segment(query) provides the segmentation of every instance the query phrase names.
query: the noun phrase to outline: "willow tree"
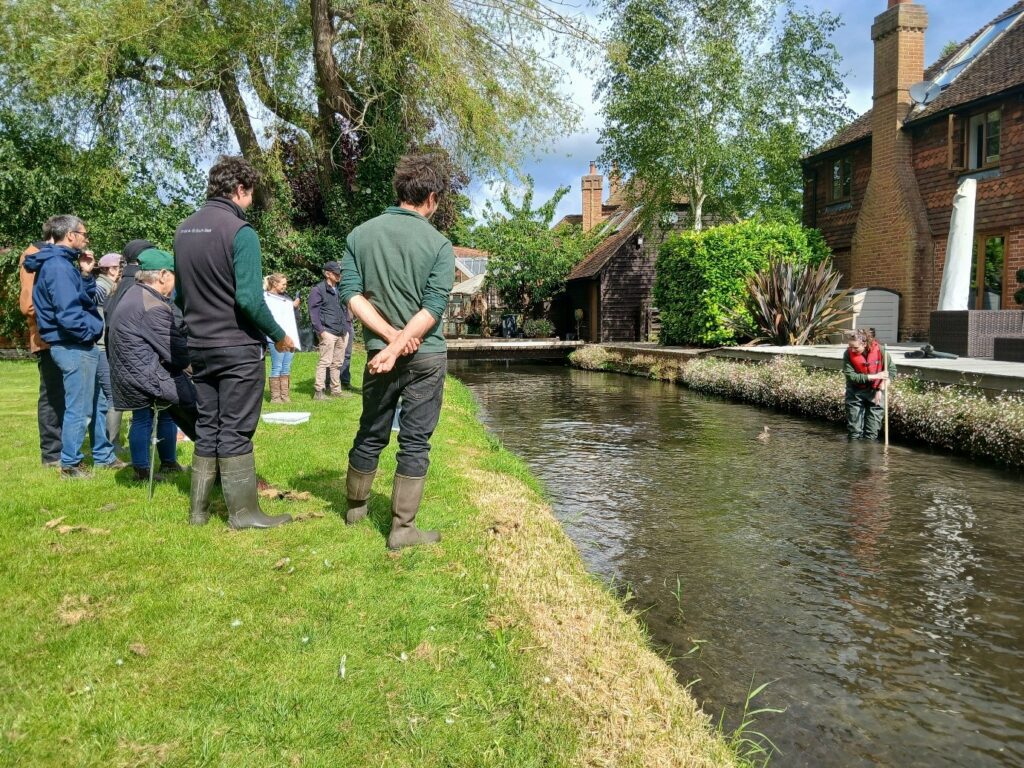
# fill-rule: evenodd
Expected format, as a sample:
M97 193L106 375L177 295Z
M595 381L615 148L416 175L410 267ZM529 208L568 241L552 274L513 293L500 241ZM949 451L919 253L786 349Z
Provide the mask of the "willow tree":
M312 218L358 218L356 210L385 203L393 160L410 146L442 146L457 167L470 171L509 168L528 143L541 142L572 127L577 115L558 90L560 75L554 56L588 38L585 23L554 0L238 0L7 0L0 11L0 82L22 86L7 93L21 100L55 105L68 135L82 141L98 135L113 141L146 172L159 172L166 184L196 165L196 159L233 146L268 172L262 202L276 198L308 206Z
M797 213L800 205L800 158L848 119L838 54L830 38L841 23L835 14L796 10L791 0L609 0L606 12L609 21L608 64L596 90L605 120L601 136L602 164L643 181L628 187L650 216L671 210L673 202L685 197L692 206L691 226L699 231L705 214L729 221L763 211Z

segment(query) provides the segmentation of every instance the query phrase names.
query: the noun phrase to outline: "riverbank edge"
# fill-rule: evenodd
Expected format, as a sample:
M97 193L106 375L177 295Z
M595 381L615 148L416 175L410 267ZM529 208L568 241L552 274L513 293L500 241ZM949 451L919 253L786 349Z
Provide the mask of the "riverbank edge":
M740 361L712 356L668 357L646 352L609 349L601 345L589 345L568 356L569 365L582 370L614 372L680 384L696 392L765 407L826 422L845 424L844 392L846 383L841 373L803 366L799 361L779 357L767 362ZM1007 395L990 398L974 387L924 382L902 376L893 383L890 405L890 430L893 438L912 444L919 444L1012 469L1024 469L1024 397Z
M538 483L523 460L501 446L479 421L477 404L466 386L449 376L448 388L459 392L455 398L447 398L447 412L468 399L471 405L462 415L482 431L489 449L481 455L467 446L467 460L460 470L471 483L471 499L487 537L486 553L497 583L492 624L501 631L510 628L524 630L531 641L532 666L542 669L553 700L572 720L579 742L573 765L670 768L743 765L687 690L678 681L670 665L653 650L648 636L620 599L586 569L578 551L557 520Z
M501 446L482 425L470 389L449 376L423 510L423 524L444 531L442 544L393 555L382 551L395 442L384 454L371 503L371 522L347 527L337 517L344 508L344 477L322 436L338 440L333 424L356 424L360 400L351 396L307 405L316 355L302 354L294 362L296 406L315 412L307 426L272 429L262 425L256 435L259 463L268 480L299 491L296 501L264 500L265 512L291 512L301 522L272 532L228 533L218 519L197 530L183 524L189 477L158 484L155 503L146 503L144 489L105 471L83 485L69 485L38 465L34 419L35 369L27 363L4 363L7 443L0 448L15 509L0 544L14 577L5 585L15 613L0 661L30 657L33 666L7 665L34 704L0 706L0 756L22 764L130 764L142 752L184 765L210 747L202 729L212 723L220 735L212 759L222 765L250 764L286 754L326 760L337 744L296 742L276 731L236 743L222 734L242 729L255 714L244 707L221 711L222 674L232 679L238 701L300 697L306 719L338 714L335 686L344 684L347 657L352 687L373 679L387 694L367 701L359 719L373 718L374 706L402 707L404 689L443 689L445 670L453 658L469 656L476 668L489 659L494 682L478 691L483 711L498 710L510 723L524 717L517 736L549 747L540 766L730 766L742 764L652 646L640 625L608 587L589 573L524 462ZM414 765L391 752L416 747L405 725L394 743L384 722L376 747L397 766ZM178 726L165 717L166 697L188 680L192 667L209 669L210 679L174 703ZM518 751L479 734L480 765L510 765L499 758ZM377 631L355 633L340 617L325 625L321 612L342 605L347 615L364 605L359 624ZM458 739L461 714L430 719ZM384 585L388 603L371 606L364 598L371 584ZM66 592L82 602L81 616L61 618ZM448 624L471 627L457 653ZM131 708L131 715L97 726L119 706ZM365 697L365 688L347 687L346 698ZM244 590L247 604L221 605ZM299 656L279 652L294 642L304 649ZM132 686L112 685L120 674L132 675ZM134 691L161 690L140 701ZM142 649L116 651L130 640ZM243 678L231 678L231 669L249 670ZM178 668L182 652L195 661ZM190 737L178 730L194 720ZM404 619L387 625L389 612ZM163 681L171 668L176 686Z

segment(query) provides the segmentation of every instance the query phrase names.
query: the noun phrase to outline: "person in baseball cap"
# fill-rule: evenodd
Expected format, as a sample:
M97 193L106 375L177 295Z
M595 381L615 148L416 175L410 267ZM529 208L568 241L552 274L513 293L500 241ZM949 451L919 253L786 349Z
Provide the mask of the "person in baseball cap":
M175 269L173 256L170 252L154 248L148 248L140 253L138 261L139 265L141 271L155 271L166 270L173 273Z
M110 371L106 346L108 321L112 315L113 297L116 293L122 277L122 254L114 252L103 255L100 259L96 271L96 302L105 323L104 335L96 342L100 352L97 370L98 383L102 388L109 405L106 414L106 423L108 438L117 450L121 450L122 413L114 408Z
M158 454L160 458L159 477L184 470L177 460L177 433L179 426L191 440L195 440L197 414L195 386L185 372L190 363L185 335L171 302L175 286L175 260L170 252L148 247L138 255L138 270L132 285L125 294L111 321L109 351L114 406L121 411L133 411L132 422L128 432L128 441L135 478L141 481L148 480L150 469L149 443L153 432L154 404L159 404L156 428Z
M318 337L318 348L319 358L314 380L314 400L325 400L327 396L325 389L329 377L332 396L343 396L343 390L340 375L351 334L351 324L347 308L341 303L337 288L341 278L341 268L339 262L331 260L325 263L322 268L324 279L311 289L308 304L311 323Z

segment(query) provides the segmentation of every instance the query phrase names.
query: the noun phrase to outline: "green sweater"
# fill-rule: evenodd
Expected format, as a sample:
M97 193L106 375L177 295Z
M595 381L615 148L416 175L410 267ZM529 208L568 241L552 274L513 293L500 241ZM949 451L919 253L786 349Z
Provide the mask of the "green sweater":
M339 288L340 298L346 306L354 296L362 294L390 324L400 330L423 308L438 321L423 339L417 354L442 353L447 351L440 320L447 305L455 274L454 252L450 241L441 234L422 215L397 207L388 207L383 214L355 228L347 238L345 254L342 261L342 278ZM382 350L388 343L364 325L364 338L368 351Z
M286 334L276 321L266 302L264 295L261 252L258 235L252 227L244 226L238 231L233 241L233 263L235 276L236 292L235 298L239 308L255 326L274 342L280 341Z

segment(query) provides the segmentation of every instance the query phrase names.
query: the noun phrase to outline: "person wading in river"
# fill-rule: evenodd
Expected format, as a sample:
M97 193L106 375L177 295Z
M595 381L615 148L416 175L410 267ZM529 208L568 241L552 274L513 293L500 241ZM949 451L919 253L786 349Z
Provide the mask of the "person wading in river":
M871 333L858 329L850 339L843 360L843 369L846 380L846 393L845 398L847 417L848 433L850 440L861 439L877 440L882 425L884 409L883 398L887 396L886 387L890 376L894 371L891 360Z
M356 523L367 516L367 502L381 452L390 440L391 424L399 398L403 401L399 421L397 465L392 494L392 527L386 543L391 550L439 541L439 532L419 530L414 524L422 497L429 463L430 439L439 419L446 371L447 349L440 323L453 284L455 269L453 245L428 222L449 184L438 158L428 155L403 156L395 171L394 184L398 205L351 231L342 264L341 299L362 322L369 358L362 387L363 408L358 431L349 455L346 523Z

